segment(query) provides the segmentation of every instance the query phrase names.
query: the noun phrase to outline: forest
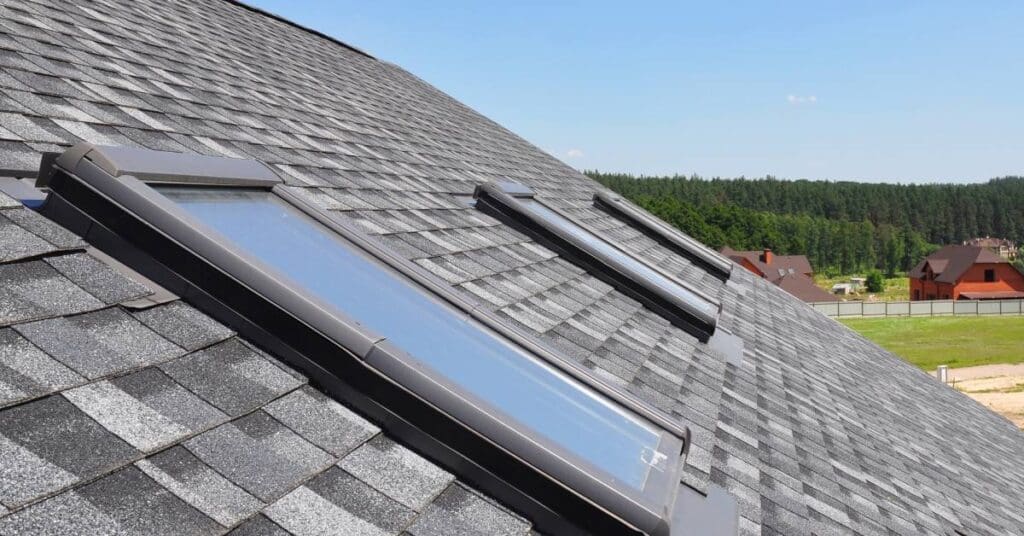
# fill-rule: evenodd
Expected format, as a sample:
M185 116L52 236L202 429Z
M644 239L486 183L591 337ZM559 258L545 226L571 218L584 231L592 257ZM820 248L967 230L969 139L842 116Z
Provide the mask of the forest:
M648 177L586 171L588 175L715 249L725 245L746 251L768 247L781 254L806 254L818 273L849 274L878 268L891 276L907 270L940 245L959 242L975 236L997 236L1019 241L1024 235L1024 177L1007 177L974 184L888 184L799 180L789 181L769 177L758 179L704 179L696 176Z

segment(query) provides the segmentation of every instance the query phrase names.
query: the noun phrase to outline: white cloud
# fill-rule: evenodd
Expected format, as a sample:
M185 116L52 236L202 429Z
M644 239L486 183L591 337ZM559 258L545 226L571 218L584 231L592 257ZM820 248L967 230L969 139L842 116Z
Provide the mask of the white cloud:
M787 102L793 105L808 104L813 104L817 103L818 98L814 95L803 96L790 94L786 98Z
M565 154L567 158L580 158L586 155L583 150L577 148L573 148L568 150Z

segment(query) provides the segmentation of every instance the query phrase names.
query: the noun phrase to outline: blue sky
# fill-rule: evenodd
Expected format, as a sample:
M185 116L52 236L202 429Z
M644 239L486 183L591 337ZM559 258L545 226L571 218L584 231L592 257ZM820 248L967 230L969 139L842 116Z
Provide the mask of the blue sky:
M908 182L975 181L1024 171L1024 2L691 2L428 2L308 0L256 0L253 4L325 33L398 64L575 167L646 174L696 173L705 176L763 176Z

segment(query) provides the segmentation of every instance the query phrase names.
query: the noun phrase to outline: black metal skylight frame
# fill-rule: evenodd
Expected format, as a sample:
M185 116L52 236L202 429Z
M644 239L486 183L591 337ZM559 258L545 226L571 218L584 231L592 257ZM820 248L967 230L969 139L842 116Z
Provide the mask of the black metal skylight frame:
M646 235L698 265L710 274L723 281L727 281L731 275L734 263L706 246L682 233L650 214L634 205L618 194L608 191L600 191L593 196L595 205L612 213L622 219L626 220Z
M598 533L616 534L639 533L671 535L673 506L689 441L688 431L666 415L592 376L587 370L504 323L489 312L468 301L411 262L394 254L353 226L321 211L282 187L280 179L268 168L254 162L122 148L99 148L82 143L58 158L52 169L41 169L40 178L53 191L42 211L80 233L96 245L278 354L323 384L344 386L333 393L366 412L397 437L416 438L413 446L464 479L479 486L529 515L541 530L572 532L574 526ZM272 192L350 243L354 250L413 282L446 306L462 311L479 324L553 366L663 431L655 457L664 457L663 471L652 471L642 491L616 486L613 479L559 447L525 436L523 431L495 418L444 381L410 365L401 350L327 308L315 298L285 284L261 263L211 232L147 184L258 188ZM320 355L344 358L325 362Z
M532 190L518 183L506 182L492 182L477 186L475 194L477 208L526 233L560 255L585 269L592 275L617 288L703 342L708 342L716 331L721 305L714 299L645 262L579 225L536 199Z

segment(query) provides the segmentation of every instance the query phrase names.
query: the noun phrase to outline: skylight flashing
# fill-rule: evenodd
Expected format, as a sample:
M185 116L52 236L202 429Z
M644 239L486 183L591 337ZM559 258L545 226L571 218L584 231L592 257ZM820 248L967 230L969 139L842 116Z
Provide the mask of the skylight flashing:
M710 248L673 228L664 222L629 202L621 196L609 191L600 191L593 196L595 204L632 223L647 235L699 265L712 275L724 281L730 278L733 267L733 263Z
M716 300L624 251L545 205L535 198L529 189L516 183L488 183L476 187L477 208L531 235L545 245L626 294L636 299L703 342L707 342L715 332L721 306Z
M211 186L252 186L252 176L238 182L237 169L256 169L249 166L235 168L231 177L154 168L143 169L146 182L136 177L129 160L109 156L106 149L78 149L73 155L58 162L54 204L66 197L75 199L76 208L96 220L87 227L103 228L103 219L111 216L125 237L146 248L145 236L160 239L167 247L157 253L165 271L171 263L182 262L174 274L181 286L168 288L189 299L216 303L217 307L235 307L224 301L233 296L206 293L231 288L257 319L252 322L260 329L259 319L282 311L301 312L287 322L291 332L312 329L305 337L288 339L298 348L321 335L340 343L346 352L370 365L386 381L412 391L436 409L455 413L457 419L502 451L514 454L519 461L490 467L521 489L525 487L557 505L561 513L582 512L605 532L620 533L629 526L649 534L669 534L668 522L688 444L688 432L670 418L614 388L605 386L577 364L553 354L537 341L510 329L476 304L465 301L410 262L391 253L375 241L299 199L276 181L256 176L261 190L269 191L352 244L354 249L427 288L430 299L465 312L465 322L481 324L526 352L575 379L661 431L657 446L642 454L644 462L660 469L650 472L642 489L632 492L623 489L599 469L557 443L540 440L509 424L506 416L486 410L487 406L437 375L426 375L413 358L392 342L339 311L328 302L290 287L275 270L268 270L260 260L218 239L220 235L145 183ZM546 485L514 467L525 462L554 482ZM180 259L186 251L198 261L216 268L216 274ZM193 282L205 279L214 287L203 290ZM460 431L459 435L468 450L472 441ZM139 222L130 226L123 215L133 215ZM585 498L590 506L558 493ZM176 158L160 158L166 164ZM500 457L486 455L492 462ZM107 171L122 173L118 178ZM230 168L233 162L220 162Z

